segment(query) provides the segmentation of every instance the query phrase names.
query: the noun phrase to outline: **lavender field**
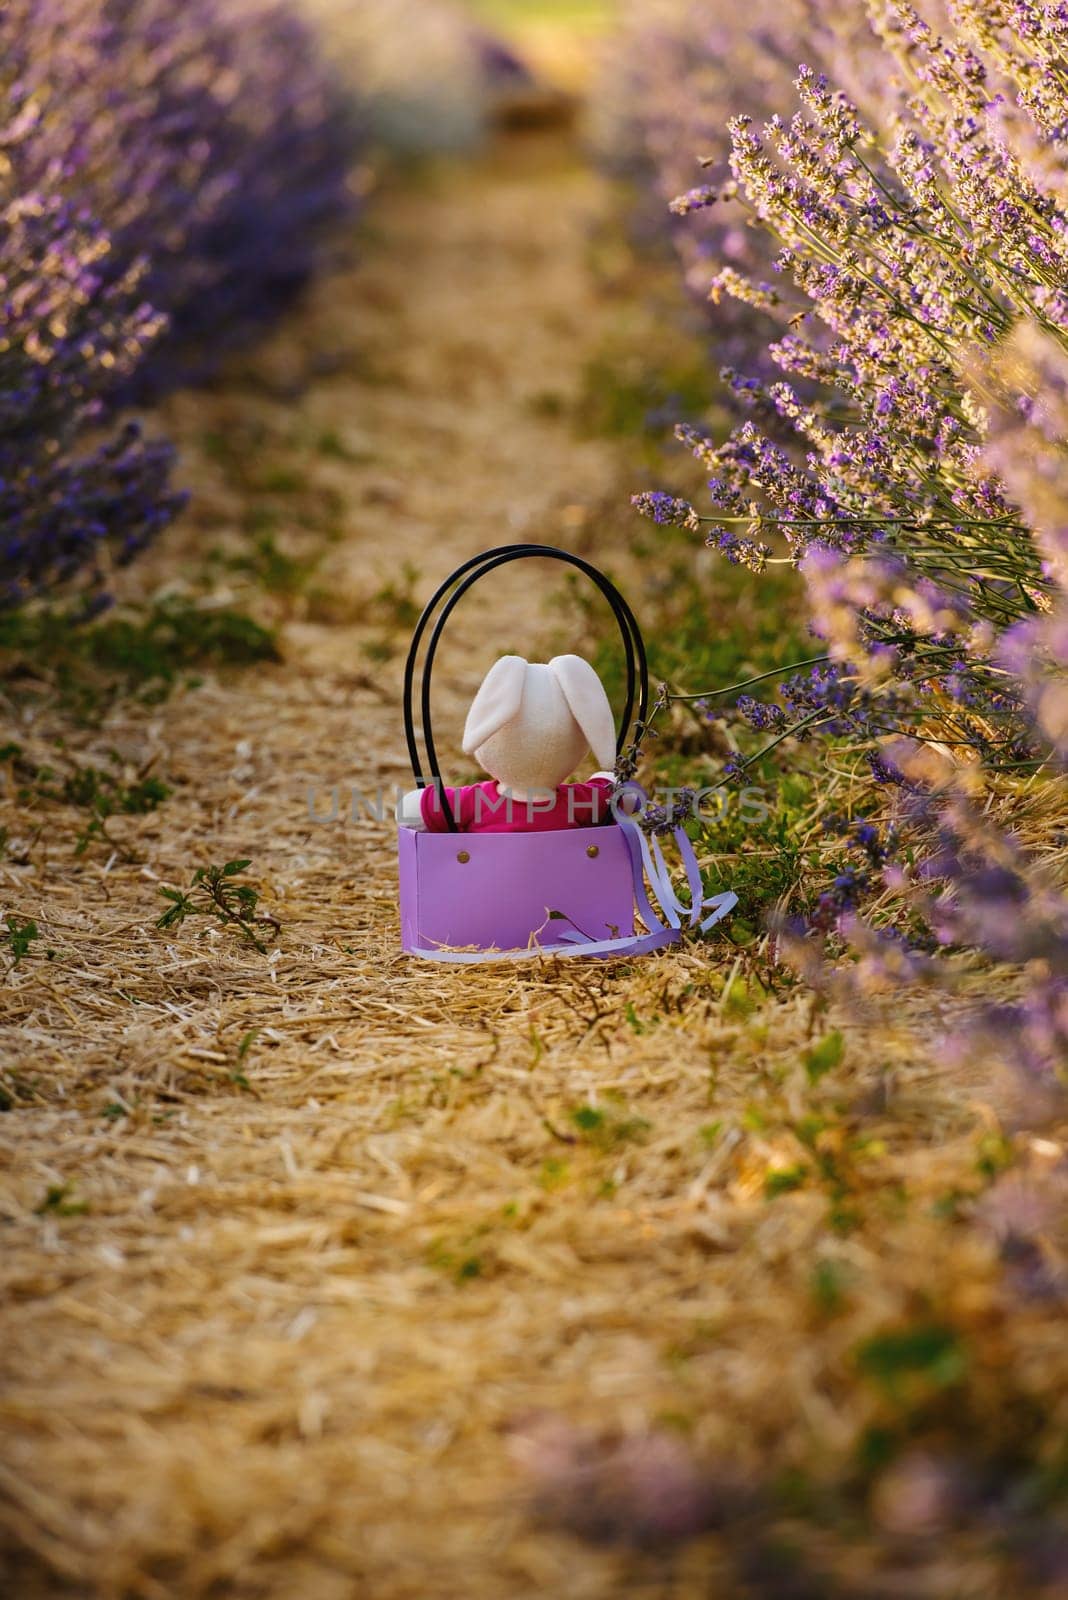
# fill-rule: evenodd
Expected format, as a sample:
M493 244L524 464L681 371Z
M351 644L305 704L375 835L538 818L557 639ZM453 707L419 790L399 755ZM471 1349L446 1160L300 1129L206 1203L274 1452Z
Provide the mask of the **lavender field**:
M0 1222L0 1593L16 1600L534 1600L1055 1600L1068 1577L1068 6L1024 0L756 0L16 0L0 8ZM648 643L652 707L616 766L651 794L640 823L650 849L690 839L706 894L737 893L730 916L653 954L450 966L401 954L393 799L411 785L401 710L405 650L425 599L460 561L512 540L556 545L604 569L629 599ZM500 570L458 610L435 667L435 714L446 772L473 772L459 734L481 676L499 653L584 655L620 704L625 674L604 608L551 562Z

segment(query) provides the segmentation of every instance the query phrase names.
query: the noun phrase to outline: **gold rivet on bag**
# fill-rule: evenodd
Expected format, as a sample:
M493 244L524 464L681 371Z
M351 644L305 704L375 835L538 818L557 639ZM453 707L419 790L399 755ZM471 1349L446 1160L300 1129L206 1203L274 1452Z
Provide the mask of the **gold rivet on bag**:
M591 858L596 858L599 854L599 846L592 844L587 847L586 853Z
M470 859L469 851L462 850L457 853L457 861L461 863L467 863Z

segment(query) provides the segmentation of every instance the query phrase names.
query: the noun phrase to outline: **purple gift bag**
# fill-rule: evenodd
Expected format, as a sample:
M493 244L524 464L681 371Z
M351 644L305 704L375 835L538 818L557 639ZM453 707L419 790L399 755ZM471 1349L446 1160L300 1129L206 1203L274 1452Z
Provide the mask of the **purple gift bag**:
M684 925L707 929L737 901L733 893L702 900L701 877L687 835L675 830L689 885L689 904L682 905L672 887L660 846L617 808L617 822L593 827L538 832L474 833L458 831L440 776L431 727L430 686L433 663L443 627L457 603L478 578L507 562L533 555L557 558L581 570L604 594L620 628L626 656L627 689L616 749L622 750L634 715L636 731L645 723L648 694L647 656L636 620L623 597L602 573L582 558L551 546L517 544L486 551L461 565L434 593L415 629L405 668L404 711L406 739L417 786L437 783L448 831L441 833L399 828L400 911L403 950L427 958L458 963L520 958L542 954L601 956L638 954L679 939ZM424 772L412 713L418 653L424 635L441 601L445 603L431 630L422 671L421 718L427 765ZM652 908L646 879L664 914L663 922Z

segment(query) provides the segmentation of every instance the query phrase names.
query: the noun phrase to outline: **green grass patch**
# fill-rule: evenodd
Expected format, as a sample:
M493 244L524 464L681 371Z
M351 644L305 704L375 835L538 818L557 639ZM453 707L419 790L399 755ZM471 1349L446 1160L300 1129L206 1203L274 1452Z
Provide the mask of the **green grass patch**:
M598 356L587 364L574 414L581 430L589 434L609 437L662 439L668 436L676 421L687 420L706 414L713 402L716 386L715 375L703 356L698 355L662 368L650 367L643 358Z
M0 672L18 692L52 693L63 706L86 720L97 720L120 696L129 695L148 705L164 700L180 682L195 681L196 669L244 665L280 658L273 635L250 616L227 607L213 607L170 596L142 608L127 608L80 627L67 611L57 608L29 609L0 616Z
M277 937L281 930L279 920L259 909L260 892L241 878L251 864L248 857L195 869L187 891L163 885L158 893L168 904L155 925L163 931L177 929L190 917L206 917L236 931L260 953L267 953L267 939ZM255 1036L254 1030L239 1052L238 1061L243 1059ZM249 1086L238 1072L231 1077L243 1087Z
M770 1168L765 1175L763 1187L766 1198L770 1199L802 1189L807 1182L810 1174L809 1168L802 1163L789 1166Z
M60 747L57 758L66 768L31 761L16 742L0 747L0 763L7 763L16 803L31 812L39 810L42 804L70 807L86 814L75 840L75 853L82 856L94 840L101 840L129 859L129 852L108 833L107 822L118 815L143 815L155 810L172 792L167 784L144 769L131 780L124 775L124 762L116 751L109 752L110 768L73 764Z
M234 554L217 553L216 558L219 564L227 570L249 578L266 591L278 595L294 595L304 591L319 565L318 555L304 559L291 554L280 546L276 534L262 525L271 520L271 514L257 507L246 519L246 525L255 535L249 548Z
M802 1060L808 1081L813 1084L841 1063L845 1051L844 1037L840 1030L833 1030L815 1045L803 1052Z
M856 1362L859 1373L871 1380L893 1398L899 1398L907 1387L918 1385L928 1389L940 1389L960 1384L968 1370L967 1352L961 1337L952 1327L935 1320L880 1333L864 1341L856 1351Z

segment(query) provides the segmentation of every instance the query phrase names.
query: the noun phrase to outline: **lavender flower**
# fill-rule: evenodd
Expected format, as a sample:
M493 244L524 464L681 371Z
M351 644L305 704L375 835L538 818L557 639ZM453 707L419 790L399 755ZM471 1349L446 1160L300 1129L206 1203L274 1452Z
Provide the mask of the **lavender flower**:
M788 721L786 713L783 708L772 703L762 702L749 695L740 695L735 703L736 708L753 728L763 732L779 732L786 728Z
M700 518L691 503L661 491L652 491L632 495L632 503L639 514L662 526L667 525L683 527L696 532L700 525Z
M752 49L749 22L706 0L664 0L652 22L637 6L623 29L630 118L660 194L679 192L687 151L714 171L712 220L687 192L677 206L688 283L745 314L731 324L727 389L749 417L718 441L687 427L677 431L711 476L710 546L759 572L780 540L808 578L815 626L851 687L818 726L873 753L896 730L934 743L957 758L1005 766L1037 761L1068 738L1068 699L1062 683L1068 633L1044 621L1064 583L1066 518L1046 504L1064 478L1063 377L1049 377L1068 347L1068 299L1056 289L1068 270L1068 184L1042 153L1050 129L1068 126L1058 77L1062 35L1036 8L1004 8L994 29L982 5L955 10L959 34L941 37L898 0L867 0L870 29L857 31L846 54L835 36L850 17L840 0L789 5L756 44L763 66L746 108L732 117L728 64ZM1026 383L1004 375L1002 350L1039 335L1049 347ZM899 57L905 88L888 92L888 54ZM731 212L750 221L727 246ZM803 40L812 64L793 68ZM789 116L790 78L801 108ZM1000 395L1013 426L998 423Z
M675 215L684 216L715 203L718 197L716 190L709 185L703 185L690 189L669 202L669 210Z
M654 835L665 836L672 833L694 815L697 791L691 788L683 788L672 792L673 797L670 803L650 802L642 808L639 821L645 831Z

